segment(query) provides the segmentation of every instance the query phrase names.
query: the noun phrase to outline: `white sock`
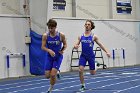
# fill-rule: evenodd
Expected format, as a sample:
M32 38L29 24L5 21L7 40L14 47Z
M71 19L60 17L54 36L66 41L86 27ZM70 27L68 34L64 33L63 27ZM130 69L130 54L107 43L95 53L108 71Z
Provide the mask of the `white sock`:
M60 71L58 69L57 74L60 74Z
M85 86L85 83L83 83L82 86Z
M53 87L53 85L50 85L49 89L48 90L48 91L52 91Z

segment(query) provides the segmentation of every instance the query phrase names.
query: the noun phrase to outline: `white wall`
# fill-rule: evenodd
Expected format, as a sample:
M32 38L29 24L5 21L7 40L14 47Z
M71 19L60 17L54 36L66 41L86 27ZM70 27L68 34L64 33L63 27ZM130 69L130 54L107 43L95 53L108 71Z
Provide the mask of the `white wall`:
M140 20L140 10L139 12L140 8L140 0L136 0L136 19L139 20Z
M114 0L76 0L76 18L98 19L100 19L95 21L96 25L95 33L99 36L101 40L110 51L111 53L112 48L122 48L120 47L126 48L127 56L127 60L126 58L127 65L139 64L139 58L140 52L138 49L140 46L140 39L139 41L140 34L140 27L138 22L128 21L114 21L116 20L108 21L110 20L103 21L99 20L102 19L109 19L111 14L113 19L139 19L140 11L139 13L140 5L139 0L131 0L132 2L132 8L133 10L131 15L120 15L116 13L116 1ZM4 35L2 34L0 38L3 41L0 41L0 45L2 51L0 55L1 59L0 66L1 66L0 71L0 78L5 78L7 77L6 72L7 71L5 65L6 67L5 61L6 61L4 57L7 52L5 51L12 51L13 53L18 52L26 52L27 54L27 59L26 59L28 67L26 68L27 72L26 74L29 74L29 69L28 50L28 46L24 44L24 42L23 38L26 33L24 32L28 30L28 21L24 19L20 18L0 18L1 29L2 33L5 33ZM66 10L64 11L52 11L52 0L30 0L30 10L32 25L32 29L38 33L39 34L41 34L45 32L46 28L46 23L49 18L54 17L72 17L72 0L66 0ZM84 25L85 20L79 19L68 20L66 19L57 19L58 23L58 29L66 34L68 43L68 47L65 53L65 55L61 69L63 70L61 71L69 71L70 67L69 63L70 65L71 50L75 41L76 41L78 35L84 31L83 25ZM23 15L24 13L23 8L22 10L24 0L20 1L21 0L0 0L0 14L14 14ZM111 24L116 27L125 31L125 35L123 35L119 32L115 31L111 26L110 24ZM130 39L129 33L137 37L138 41L136 43L135 41ZM14 76L18 76L20 74L15 70L17 69L13 69ZM8 41L7 41L5 30L10 35ZM20 63L21 59L14 59L16 60L15 64L16 64ZM14 36L18 33L21 37L18 39ZM19 72L23 75L25 74L23 72L22 74L22 68ZM112 7L112 11L110 13L110 7ZM105 56L105 62L107 62L107 58ZM16 48L20 46L22 48ZM112 59L110 59L110 62L112 62ZM17 41L20 40L21 38L21 41ZM123 61L122 59L119 60ZM18 31L21 30L21 32Z
M136 26L135 31L136 29L136 35L138 38L136 46L136 49L139 50L140 46L140 21ZM140 51L136 51L137 63L138 65L139 63Z
M117 14L116 7L116 0L75 0L77 6L79 6L85 10L87 10L87 12L85 12L81 10L77 7L76 8L76 17L79 18L93 18L98 19L96 18L100 19L98 18L109 19L111 14L112 17L110 18L116 19L138 19L140 14L139 9L139 0L131 0L132 4L132 14L128 15L124 14ZM45 19L49 12L47 14L48 6L47 2L51 2L48 0L29 0L30 4L30 10L32 17L35 22L34 22L36 25L32 27L36 30L44 29L45 25L44 24L47 19ZM0 3L0 14L15 14L15 12L10 10L6 8L6 6L10 6L13 9L17 11L19 11L23 14L24 14L23 7L24 0L1 0ZM72 4L72 0L66 0L66 10L64 11L49 11L52 12L51 18L52 17L72 17L72 9L73 5ZM42 25L39 27L34 27L38 24L38 25ZM97 17L93 17L96 16L97 16ZM111 8L113 9L110 9ZM88 12L90 13L87 13ZM35 23L36 22L38 23Z
M23 18L11 18L5 17L7 18L0 17L1 33L3 33L0 37L0 47L1 51L0 56L1 61L0 64L1 68L0 69L0 78L8 78L7 74L6 61L5 55L10 52L15 53L26 53L26 62L27 66L25 70L22 67L22 59L20 58L10 59L10 63L12 62L10 70L10 77L29 75L29 62L28 45L25 44L25 40L24 39L25 35L29 34L29 29L27 20ZM139 56L140 51L138 49L140 45L140 22L134 21L124 21L108 20L104 21L100 20L94 20L96 28L95 27L94 33L98 35L101 41L109 50L111 53L113 48L125 48L126 50L126 65L131 65L140 64L139 60L140 60ZM65 52L64 55L64 59L61 67L61 71L64 72L69 71L70 69L71 52L74 44L77 39L78 35L82 35L80 34L84 32L84 26L85 20L83 19L57 19L56 17L56 19L58 23L58 30L62 32L66 35L66 38L68 43L68 47ZM116 66L118 66L118 60L120 60L121 64L122 67L123 65L123 60L122 58L114 60L116 61ZM104 52L105 65L106 63L108 66L108 60ZM130 38L130 35L135 36L137 39L136 43L134 39ZM112 57L109 62L111 67L113 62ZM123 34L119 32L114 28L118 28Z
M100 18L109 18L108 13L109 15L109 10L108 9L109 5L107 0L76 0L77 6L79 6L84 9L86 10L84 11L83 11L77 7L76 10L76 17L79 18L93 18L94 20L94 16L92 15L94 15Z
M47 20L48 2L51 0L30 0L30 10L31 22L31 26L33 30L39 34L43 34L45 31L46 24ZM51 10L50 11L51 13Z
M0 16L0 23L1 27L0 30L1 28L0 41L1 39L0 43L1 47L0 45L0 67L1 65L0 70L0 78L7 78L8 76L7 70L8 72L6 61L6 54L9 53L25 53L26 55L26 66L24 69L22 66L22 58L20 57L10 58L10 68L9 77L15 77L29 75L29 50L28 52L29 48L28 45L25 44L25 36L28 35L29 35L29 30L28 21L24 18L16 16L17 17L4 16Z
M76 7L75 12L76 10L76 18L84 18L101 19L139 19L140 12L139 11L140 7L139 0L131 0L132 6L132 13L130 14L118 14L116 8L116 0L75 0ZM53 17L72 17L72 11L73 13L72 9L73 5L72 4L72 0L70 1L71 0L66 0L66 10L64 11L53 11Z
M84 12L85 11L80 10L77 6L79 6L84 9L91 13L92 14L102 18L109 18L109 4L108 2L110 1L106 0L75 0L76 8L75 6L76 10L75 8L76 13L76 17L79 18L93 18L93 16ZM52 16L55 17L72 17L72 8L74 4L72 4L72 0L65 0L66 2L66 10L64 11L53 11L53 12Z
M0 14L15 14L15 12L10 10L11 8L15 10L16 11L20 11L20 0L0 0ZM9 10L7 7L7 6L10 8Z
M111 54L112 54L112 49L115 48L125 48L126 52L126 65L131 65L140 64L140 61L139 63L140 58L136 55L138 51L139 52L140 52L138 48L137 50L138 45L137 45L139 41L134 42L136 38L139 40L139 35L136 35L136 33L140 33L139 30L139 27L137 26L140 22L131 21L127 21L119 20L121 21L113 20L103 20L105 21L99 20L94 20L96 26L94 31L93 32L99 37L101 42L107 47ZM74 44L76 41L78 36L81 35L84 31L84 26L85 20L79 19L62 19L64 18L56 19L58 23L58 29L59 31L64 33L66 36L68 44L68 48L66 50L64 54L64 59L61 67L61 71L69 71L70 69L71 52ZM118 56L115 61L117 67L118 66L123 66L124 61L122 57L122 52L121 50ZM108 64L108 59L105 54L106 53L103 53L105 61L105 64L109 65ZM113 60L111 57L109 61L110 63L110 67L114 66L113 65ZM131 36L135 37L135 38L131 38ZM97 46L96 44L95 46ZM138 30L135 29L138 29Z

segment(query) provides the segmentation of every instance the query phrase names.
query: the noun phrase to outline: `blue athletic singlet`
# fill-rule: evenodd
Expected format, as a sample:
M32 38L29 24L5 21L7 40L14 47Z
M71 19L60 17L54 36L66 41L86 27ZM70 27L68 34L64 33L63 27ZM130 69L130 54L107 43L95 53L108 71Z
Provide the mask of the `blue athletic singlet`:
M81 37L80 41L82 46L82 52L80 56L79 65L84 66L85 66L87 61L88 61L89 66L90 70L95 70L95 56L93 51L94 43L93 38L93 34L92 34L88 36L84 36L84 33Z
M62 46L61 38L60 37L60 33L58 32L57 31L56 36L52 37L51 38L50 33L47 33L47 39L46 44L47 46L46 47L54 51L55 52L55 56L53 57L48 53L47 52L47 57L45 69L47 70L51 70L53 68L57 68L55 69L59 70L63 57L63 55L58 52L61 50Z

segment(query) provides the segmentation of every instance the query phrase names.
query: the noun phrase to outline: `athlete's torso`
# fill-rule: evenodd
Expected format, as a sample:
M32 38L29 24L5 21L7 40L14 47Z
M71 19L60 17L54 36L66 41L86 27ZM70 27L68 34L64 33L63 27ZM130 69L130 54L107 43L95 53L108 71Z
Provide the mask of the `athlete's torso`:
M47 42L47 48L51 49L52 50L57 54L61 49L62 44L60 34L60 32L58 32L57 31L56 36L52 37L51 38L50 33L47 33L47 39L46 44Z
M93 34L91 34L88 36L84 36L84 33L81 37L81 41L80 39L82 47L82 54L88 56L93 56L94 54L93 50L94 44L93 38Z

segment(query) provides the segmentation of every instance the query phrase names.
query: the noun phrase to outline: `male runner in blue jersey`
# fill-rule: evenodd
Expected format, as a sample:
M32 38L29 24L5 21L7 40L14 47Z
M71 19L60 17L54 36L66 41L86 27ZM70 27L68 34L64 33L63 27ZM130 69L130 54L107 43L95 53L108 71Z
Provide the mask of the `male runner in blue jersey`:
M90 20L86 20L85 25L85 32L83 33L84 34L78 37L78 41L74 46L74 48L78 49L79 47L80 41L81 43L82 51L80 56L79 63L79 75L82 86L81 85L81 90L85 90L85 85L83 73L84 72L84 68L86 64L87 60L88 61L90 72L93 76L96 72L95 69L95 56L93 51L94 41L98 44L101 48L102 49L106 52L107 56L110 57L110 54L107 50L99 40L98 37L91 32L95 27L94 23Z
M55 20L51 19L50 19L47 24L49 31L48 33L44 33L42 39L42 49L46 51L47 53L47 59L45 69L46 70L45 73L46 78L50 78L50 86L47 93L51 93L52 90L54 85L56 82L56 75L58 70L59 70L63 57L63 55L62 55L67 46L66 39L65 40L65 35L63 33L56 31L57 23ZM62 46L63 43L63 48Z

